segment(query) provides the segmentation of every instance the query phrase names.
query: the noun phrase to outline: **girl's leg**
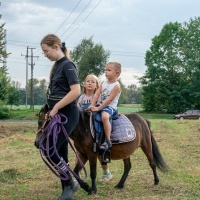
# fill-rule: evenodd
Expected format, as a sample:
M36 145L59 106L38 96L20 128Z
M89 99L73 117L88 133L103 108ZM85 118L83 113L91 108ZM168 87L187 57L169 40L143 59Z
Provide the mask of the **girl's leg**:
M113 178L108 166L109 165L101 165L102 169L102 177L98 180L101 182L107 182L111 180ZM101 164L101 159L100 162Z

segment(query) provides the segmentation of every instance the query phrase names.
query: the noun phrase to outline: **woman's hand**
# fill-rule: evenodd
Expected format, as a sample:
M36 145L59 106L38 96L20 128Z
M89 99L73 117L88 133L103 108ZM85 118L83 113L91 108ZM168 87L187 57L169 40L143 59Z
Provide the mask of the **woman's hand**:
M49 115L50 117L54 117L58 112L58 109L54 108L50 111Z

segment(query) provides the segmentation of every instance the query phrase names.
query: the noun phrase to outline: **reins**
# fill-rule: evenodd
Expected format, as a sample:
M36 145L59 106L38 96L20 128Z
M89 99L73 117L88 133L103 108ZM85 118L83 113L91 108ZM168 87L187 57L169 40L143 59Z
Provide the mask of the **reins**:
M85 167L83 163L77 154L75 149L71 142L67 133L63 125L67 123L67 117L61 113L57 113L53 118L49 119L49 121L46 120L41 129L42 133L43 133L39 143L40 154L42 158L45 163L56 176L63 180L68 180L68 176L66 172L68 171L72 173L76 179L82 180L81 179L77 174L74 173L74 172L70 167L68 163L66 163L64 159L59 155L56 147L56 143L58 138L58 135L62 130L69 144L76 156L81 166L84 171L85 176L84 179L88 178L87 177L87 173ZM60 160L60 162L56 164L51 158L52 155L56 155ZM51 136L52 138L52 142L51 147L49 142L49 140ZM50 154L49 155L51 149L52 153Z

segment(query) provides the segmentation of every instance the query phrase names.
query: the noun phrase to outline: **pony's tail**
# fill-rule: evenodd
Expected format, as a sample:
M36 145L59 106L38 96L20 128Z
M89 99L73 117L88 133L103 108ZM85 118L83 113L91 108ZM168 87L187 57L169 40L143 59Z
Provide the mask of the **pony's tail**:
M153 136L150 126L150 121L146 120L147 123L150 131L151 133L152 149L153 153L153 157L157 167L163 172L167 172L168 170L169 169L162 156L158 146Z

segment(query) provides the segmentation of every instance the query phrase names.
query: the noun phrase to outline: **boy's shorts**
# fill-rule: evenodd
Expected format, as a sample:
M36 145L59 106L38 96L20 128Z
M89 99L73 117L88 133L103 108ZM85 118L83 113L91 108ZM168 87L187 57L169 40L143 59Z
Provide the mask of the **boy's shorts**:
M110 116L111 118L116 112L116 110L109 106L106 107L99 111L100 113L105 112L107 112Z

